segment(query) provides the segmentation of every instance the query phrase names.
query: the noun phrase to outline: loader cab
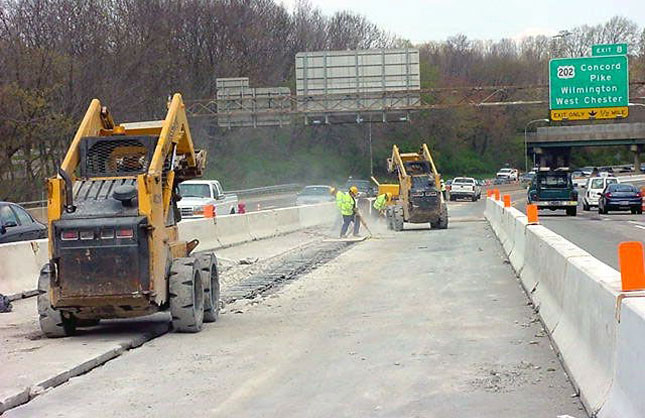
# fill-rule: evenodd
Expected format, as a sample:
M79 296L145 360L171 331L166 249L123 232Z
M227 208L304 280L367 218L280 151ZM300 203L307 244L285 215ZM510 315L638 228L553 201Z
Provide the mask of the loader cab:
M428 175L431 171L429 162L425 161L411 161L404 164L406 170L408 174L412 176L423 175Z
M154 136L111 136L109 137L92 137L84 138L80 145L80 178L135 176L146 172L152 159L158 138Z

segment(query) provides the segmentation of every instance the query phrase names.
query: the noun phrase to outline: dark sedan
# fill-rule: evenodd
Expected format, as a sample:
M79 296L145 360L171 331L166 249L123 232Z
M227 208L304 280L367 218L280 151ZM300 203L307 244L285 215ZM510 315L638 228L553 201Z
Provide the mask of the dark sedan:
M28 212L18 205L7 202L0 202L0 243L5 243L28 240L47 238L47 227L34 219Z
M634 214L642 214L642 195L639 189L632 185L626 184L610 184L604 190L599 200L598 207L598 213L605 214L611 210L615 211L622 210L629 210Z

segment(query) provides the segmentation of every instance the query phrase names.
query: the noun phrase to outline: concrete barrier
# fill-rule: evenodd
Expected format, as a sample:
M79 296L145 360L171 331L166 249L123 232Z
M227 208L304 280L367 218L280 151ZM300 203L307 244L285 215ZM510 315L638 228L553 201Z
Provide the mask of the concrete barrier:
M179 225L179 238L185 240L199 239L198 251L212 250L287 233L319 225L332 224L338 216L335 203L314 205L255 212L242 215L227 215L208 218L182 221ZM5 244L0 245L0 293L7 295L12 299L34 294L40 269L48 260L47 240L34 241Z
M179 225L179 238L182 240L187 240L198 239L200 243L197 249L199 250L211 248L218 248L223 246L219 239L215 223L217 218L204 218L202 219L191 219L182 221Z
M248 213L246 216L249 224L249 230L252 237L257 240L275 236L279 234L276 212L272 210L267 211L261 211Z
M327 224L332 225L341 217L335 203L329 203L327 204L302 206L298 207L299 221L302 227L306 228L314 226Z
M286 208L282 209L276 209L275 212L277 224L278 233L281 234L292 232L301 228L299 213L298 208Z
M4 244L0 245L0 293L10 297L10 299L16 299L35 294L39 274L41 267L48 261L48 241L45 239L32 241L12 243Z
M215 218L215 233L221 246L225 247L251 241L254 239L251 234L247 215L226 215ZM199 251L213 249L219 247L211 247L203 246L202 248L198 248Z
M528 221L527 217L520 213L516 218L516 222L514 223L512 232L509 233L513 238L514 245L512 250L509 254L509 261L519 276L523 269L524 265L526 241L526 234L528 225Z
M598 414L598 418L642 418L645 414L645 396L643 396L643 378L645 371L645 298L625 299L621 308L620 322L618 328L616 352L616 369L614 381L607 402Z
M602 408L612 384L615 368L616 333L617 329L616 308L620 278L615 270L591 256L587 255L568 259L566 272L557 288L559 293L558 299L561 304L561 310L557 327L551 331L552 338L565 363L567 369L575 384L579 389L582 400L590 412L596 412Z
M503 209L499 203L489 199L486 203L485 215L501 242L524 288L536 307L574 385L579 389L582 400L590 415L605 418L628 418L645 417L645 399L642 395L642 380L645 373L645 297L645 292L628 294L622 293L619 273L560 236L540 225L528 225L526 217L512 209Z

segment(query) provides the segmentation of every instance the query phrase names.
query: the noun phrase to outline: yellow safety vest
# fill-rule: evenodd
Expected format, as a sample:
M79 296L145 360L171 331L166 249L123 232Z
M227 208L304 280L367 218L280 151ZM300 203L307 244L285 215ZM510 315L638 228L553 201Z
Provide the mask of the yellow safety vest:
M343 192L338 190L336 197L336 203L342 215L347 216L353 215L354 213L355 199L348 193Z
M373 205L374 209L378 210L382 210L386 205L387 198L386 194L380 194L375 200Z

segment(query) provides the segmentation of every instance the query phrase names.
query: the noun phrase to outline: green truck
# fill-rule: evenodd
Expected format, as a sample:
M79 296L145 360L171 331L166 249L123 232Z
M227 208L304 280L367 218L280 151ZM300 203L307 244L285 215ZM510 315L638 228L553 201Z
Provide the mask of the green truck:
M546 169L540 169L533 178L528 188L528 200L529 204L535 204L540 209L546 209L555 210L564 209L568 216L577 216L578 194L572 181L570 171L563 169L558 169L554 170Z

